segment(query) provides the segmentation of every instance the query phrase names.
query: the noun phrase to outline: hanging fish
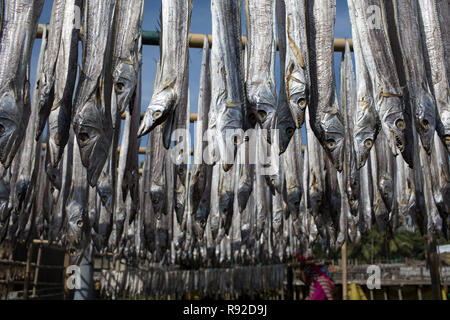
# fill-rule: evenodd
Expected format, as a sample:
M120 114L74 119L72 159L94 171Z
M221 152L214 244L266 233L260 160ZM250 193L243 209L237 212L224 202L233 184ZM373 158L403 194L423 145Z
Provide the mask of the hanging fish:
M117 4L115 20L115 30L113 50L112 74L114 89L113 93L117 102L118 108L118 112L122 114L131 100L138 82L138 73L140 69L141 61L141 47L140 45L142 33L142 25L144 10L144 0L136 1L119 1Z
M138 132L138 138L148 133L160 124L166 121L167 119L177 107L182 96L182 88L185 81L189 54L189 41L188 36L190 28L190 24L192 7L192 0L171 0L167 1L161 1L161 14L162 26L160 36L160 69L151 101L146 111ZM165 145L166 149L170 146Z
M356 163L356 168L360 169L364 167L376 139L381 128L381 123L379 119L377 111L376 112L371 78L365 61L363 55L358 27L356 23L355 12L352 1L348 1L349 13L352 29L352 40L354 52L357 89L357 98L354 115L354 124L353 135L354 139L353 146L355 151Z
M442 27L439 21L438 5L437 1L427 0L418 0L418 8L421 34L423 39L423 52L426 71L428 79L432 87L437 107L436 129L443 143L446 147L450 154L450 105L449 82L447 66L448 58L445 51L446 45L443 41L442 31Z
M307 42L307 22L306 18L307 2L304 0L284 0L286 4L286 21L287 25L286 32L288 41L287 52L287 56L285 66L286 87L290 110L293 118L296 124L297 128L301 128L304 122L305 111L309 101L310 87L308 43Z
M0 41L0 157L0 161L6 169L8 168L13 160L26 133L26 129L31 110L30 105L30 88L29 78L30 62L34 40L36 35L38 22L44 2L43 0L34 1L28 0L12 0L3 5L2 31Z
M84 256L85 252L91 241L91 229L88 210L87 206L88 202L88 189L87 170L82 164L80 150L76 141L74 141L73 146L72 182L69 196L66 203L65 237L67 244L69 254L70 264L74 264L79 265Z
M85 12L83 48L82 68L75 98L73 122L73 126L80 149L82 162L87 169L87 176L89 183L92 187L96 186L97 182L108 156L113 137L111 110L112 77L110 73L113 18L116 4L116 0L109 0L98 2L88 1Z
M211 2L212 24L211 78L212 88L211 99L212 103L211 108L214 109L214 116L209 119L209 129L217 131L217 145L221 158L222 166L225 171L230 170L234 161L237 150L237 146L242 142L242 132L236 132L243 129L245 106L244 87L244 83L242 63L242 57L240 9L240 1L236 0L215 0Z
M289 104L286 91L285 76L286 52L286 26L285 24L286 16L284 0L277 0L276 5L276 9L278 25L278 44L280 59L280 85L276 112L272 121L271 129L277 129L278 138L279 155L285 152L290 142L296 127L297 126L290 111Z
M310 115L311 128L332 161L338 171L342 171L343 167L344 129L342 116L340 112L338 103L335 83L334 66L334 28L336 13L336 1L332 0L320 1L314 0L308 1L309 59L311 89L309 109Z
M355 20L359 33L359 39L365 61L371 77L375 100L375 106L381 121L382 127L390 148L394 156L401 152L405 160L411 166L410 152L405 137L405 133L406 125L404 113L404 105L402 99L403 93L396 70L396 66L389 40L384 24L377 28L369 24L374 22L367 18L367 13L373 12L370 9L374 7L383 8L380 0L372 0L363 2L351 0L355 16Z
M64 3L63 22L61 28L59 38L56 34L55 36L60 42L57 52L57 60L54 69L53 90L51 99L47 102L50 106L48 117L48 124L49 138L47 151L50 156L50 163L52 167L56 167L63 155L64 150L69 138L69 131L72 114L72 104L73 94L77 77L78 43L80 30L78 24L82 18L79 15L83 8L83 4L81 0L69 0ZM45 84L41 93L41 99L45 98L47 88ZM52 49L49 45L47 52ZM44 122L47 118L39 120ZM53 30L53 24L50 33L51 34ZM40 102L46 104L43 100Z

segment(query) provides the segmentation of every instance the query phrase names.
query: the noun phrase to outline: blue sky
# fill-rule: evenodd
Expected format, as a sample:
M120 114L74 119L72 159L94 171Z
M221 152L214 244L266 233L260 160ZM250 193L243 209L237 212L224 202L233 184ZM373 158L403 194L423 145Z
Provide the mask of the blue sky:
M148 105L151 98L156 68L156 63L159 58L159 47L155 46L144 46L143 53L143 79L142 110L144 111ZM211 23L210 0L193 0L193 7L190 33L204 33L211 34L212 30ZM201 49L191 48L189 54L190 72L189 83L190 91L191 113L197 112L198 91L199 85L201 61ZM337 0L337 12L335 32L335 38L351 38L351 28L348 13L347 0ZM143 30L156 30L158 25L159 11L160 13L161 0L145 0L145 6ZM36 39L33 51L31 67L31 83L34 83L34 75L38 58L41 41ZM44 6L39 23L49 23L53 1L51 0L45 0ZM339 78L339 66L342 54L338 53L335 56L335 67L337 80ZM145 137L141 142L142 147L146 145L147 140ZM277 60L276 72L279 73L279 65ZM245 35L245 25L242 30ZM194 125L191 125L191 131L193 135L192 129ZM339 87L339 80L337 84ZM193 145L193 138L191 142Z

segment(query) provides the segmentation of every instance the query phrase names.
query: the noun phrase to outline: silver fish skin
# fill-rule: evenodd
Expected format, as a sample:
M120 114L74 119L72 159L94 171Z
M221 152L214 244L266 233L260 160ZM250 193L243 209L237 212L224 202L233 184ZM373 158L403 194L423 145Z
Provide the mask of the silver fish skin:
M160 72L156 81L157 85L155 86L150 104L146 111L138 132L138 137L143 136L165 121L177 106L181 98L182 94L181 90L185 81L186 73L189 55L189 43L188 34L190 29L190 25L192 6L192 0L171 0L167 1L161 1L161 12L162 22L160 46Z
M142 191L140 199L142 200L141 211L143 214L143 229L145 241L145 247L147 251L154 252L155 232L154 228L155 224L154 219L153 206L151 201L150 184L151 178L150 174L151 162L151 150L153 146L151 143L152 132L148 138L147 146L144 163L142 178Z
M21 143L24 138L28 121L30 114L30 88L29 77L30 61L39 18L41 13L44 2L43 0L34 1L26 0L15 0L4 3L2 23L2 32L0 42L0 151L0 161L6 169L9 167L17 152Z
M323 147L338 171L342 171L343 167L344 130L343 121L339 108L336 89L334 71L334 28L336 13L336 1L332 0L320 1L314 0L308 2L309 64L310 71L311 90L309 107L311 127Z
M418 3L414 1L395 0L392 3L397 34L399 45L402 49L401 51L402 63L400 67L404 68L404 71L409 93L408 98L412 110L411 112L422 144L428 154L431 154L436 124L436 105L429 82L427 81L426 68L424 63L423 44L420 27ZM391 42L396 41L392 38Z
M450 79L450 67L449 63L450 55L450 29L447 23L450 17L450 8L448 0L437 0L437 9L441 28L442 38L444 43L445 59L447 66L447 79Z
M247 32L247 60L246 87L247 97L250 109L254 114L262 129L269 129L277 107L277 100L275 74L276 42L276 33L275 14L276 1L264 0L245 0L245 12Z
M401 99L403 93L396 70L396 66L394 58L387 33L383 24L376 28L368 24L373 23L368 14L373 13L374 8L379 8L381 13L383 9L381 0L358 1L352 0L355 14L355 20L359 33L360 44L363 51L364 59L371 76L375 100L375 105L382 125L382 129L388 140L390 148L395 157L399 151L403 154L406 150L405 130L406 126L403 101Z
M450 177L449 160L444 146L441 141L437 140L435 136L433 150L431 156L431 161L430 168L432 177L433 195L436 204L443 219L450 211Z
M292 116L296 124L297 128L301 128L304 122L305 111L309 101L310 87L309 64L309 58L307 38L307 22L306 18L307 2L304 0L284 0L286 5L286 24L287 22L286 35L288 42L285 66L286 88L288 101Z
M175 194L175 209L178 223L183 224L185 217L185 209L187 204L188 194L186 179L187 179L188 168L190 152L190 143L189 134L187 134L190 124L189 116L190 112L190 101L188 77L186 77L183 86L179 104L174 112L174 116L172 128L174 133L172 138L175 138L176 145L170 151L171 153L170 158L173 162L175 174L175 184L174 188ZM169 122L164 123L164 129L165 129Z
M226 172L224 171L220 172L219 189L219 201L220 225L221 228L224 228L225 234L228 235L231 227L233 214L233 205L235 192L234 191L235 181L235 177L234 170L230 170Z
M360 190L360 174L357 162L357 158L354 146L355 144L353 135L355 119L356 115L355 108L357 101L356 82L349 42L346 40L345 50L342 56L340 75L340 88L341 92L340 96L341 102L340 100L341 111L343 115L347 142L345 148L345 160L344 169L346 172L346 190L351 212L355 217L358 213Z
M387 229L389 210L386 206L385 202L380 192L379 185L379 166L377 156L377 147L378 146L374 145L370 152L370 160L372 177L373 191L373 206L375 221L377 225L380 234L385 234ZM382 139L386 139L380 135L377 140Z
M67 244L67 248L69 253L69 263L79 265L85 253L85 252L91 241L91 229L87 205L88 201L88 185L86 168L82 164L80 150L76 141L74 141L73 146L72 182L70 193L66 203L66 215L65 236Z
M352 0L348 1L350 19L352 28L352 40L354 51L357 88L357 98L354 115L354 121L353 136L354 138L353 147L355 151L357 169L364 167L367 160L381 128L381 124L375 106L373 94L372 82L370 76L362 51L359 32L356 22L355 13Z
M257 128L257 144L256 149L257 157L256 155L255 174L255 184L254 188L255 198L255 216L256 228L255 233L256 239L261 239L261 238L267 222L270 221L268 216L269 212L266 201L267 199L265 178L262 171L263 167L263 163L261 163L260 152L262 147L266 145L262 135L259 134L261 129Z
M393 207L390 214L390 220L391 226L393 230L397 230L401 227L408 227L409 211L409 198L411 195L407 180L408 174L406 163L399 157L394 158L394 184Z
M302 184L302 180L303 160L301 154L301 134L300 129L296 129L293 138L286 151L282 156L282 169L285 173L286 195L285 200L287 204L289 211L293 216L294 221L298 218L303 191Z
M242 142L242 132L235 132L243 129L244 119L244 112L246 108L244 92L245 88L244 83L242 63L241 29L240 12L240 1L236 0L211 0L212 26L211 74L212 89L211 102L211 108L214 109L214 115L210 120L209 128L217 131L217 144L220 154L222 162L222 166L225 171L230 170L234 161L237 151L237 145ZM241 135L236 137L235 134Z
M121 145L121 151L119 157L117 173L117 181L115 193L114 214L114 223L115 227L114 238L114 245L116 250L122 249L122 246L120 246L120 241L122 237L122 234L124 231L127 214L126 207L126 202L125 204L127 194L123 192L123 183L125 174L125 170L129 148L130 140L131 116L129 112L126 112L125 122L123 130Z
M162 127L157 127L152 132L149 138L151 141L151 152L150 157L151 161L150 170L150 196L152 203L154 213L158 219L161 214L168 214L167 209L167 205L166 194L167 180L164 168L166 161L167 153L162 144Z
M373 201L373 189L371 167L370 161L369 157L366 161L367 164L363 166L360 170L360 198L359 207L360 213L363 217L365 226L367 231L372 231L372 221L373 211L372 207Z
M254 164L250 164L250 156L249 152L250 148L249 144L250 138L248 132L245 133L243 142L240 146L240 155L242 162L240 165L240 171L237 190L237 194L239 211L241 213L245 210L251 194L253 190L254 172Z
M50 27L48 31L48 49L45 54L45 64L39 78L38 87L39 92L38 115L38 129L36 134L36 138L40 137L43 131L51 110L53 103L54 90L56 73L56 66L60 49L63 25L64 23L65 6L66 2L65 0L55 0L53 3L50 21Z
M82 67L75 98L73 124L74 129L80 149L82 162L87 169L88 179L90 186L95 187L108 156L113 137L111 110L112 78L110 73L113 17L116 4L116 0L106 0L108 1L95 2L91 1L87 2L85 13L83 46Z
M31 113L20 156L20 161L17 179L15 183L13 209L13 220L18 216L18 228L17 233L21 233L30 216L31 206L33 201L35 189L35 182L38 176L41 146L41 141L36 141L34 138L37 128L37 116L38 94L38 80L35 81L33 95L31 105ZM44 67L44 57L47 46L47 39L44 35L41 45L36 74L38 79Z
M52 167L56 167L63 155L64 149L69 139L69 131L72 114L72 104L77 72L79 29L78 23L81 18L79 14L83 9L83 4L81 0L65 0L63 23L60 38L60 44L57 56L57 60L54 72L54 89L53 100L49 100L50 104L50 112L48 116L48 122L49 138L47 151L50 155L50 163ZM49 51L52 47L47 47ZM43 90L45 92L45 85Z
M204 229L206 225L209 212L210 193L212 173L212 165L206 164L203 158L203 153L205 152L207 145L203 140L204 135L208 127L211 98L210 52L209 44L207 35L205 36L202 55L202 64L200 76L200 83L198 103L198 118L196 124L194 151L194 163L192 169L189 192L192 206L192 214L196 215L193 223L199 238L203 238Z
M55 210L52 213L50 220L50 224L49 241L55 240L59 240L61 233L62 228L64 224L66 213L65 207L67 199L68 199L72 181L72 170L73 152L73 148L74 134L71 128L70 133L69 141L64 151L63 157L61 163L62 167L61 184L59 196L57 201Z
M212 183L211 192L210 208L210 212L207 224L209 224L209 227L212 240L215 241L217 237L219 230L220 222L219 199L219 183ZM212 181L219 181L221 169L219 163L213 166Z
M138 82L138 73L140 69L141 61L141 46L140 46L142 31L142 24L144 12L144 0L136 1L122 1L118 2L116 10L114 42L112 70L114 89L119 112L123 114L132 97Z
M138 165L140 138L137 138L137 133L139 125L141 112L140 108L141 104L142 88L141 69L138 72L138 82L129 107L131 119L129 138L129 143L124 178L122 185L124 194L130 193L131 201L130 222L133 222L136 214L139 209L139 170Z
M285 152L290 142L296 127L296 123L294 120L290 110L286 90L285 75L286 53L286 22L285 24L286 17L284 0L276 0L276 8L278 28L278 43L280 59L280 84L277 107L274 117L272 121L271 129L277 129L276 134L278 134L278 146L280 155Z
M321 144L316 137L310 124L309 108L305 114L306 120L307 143L308 147L308 159L304 159L309 162L308 181L308 185L305 190L308 190L308 208L311 212L313 216L319 215L324 198L324 182L323 169L325 166Z
M449 82L447 66L448 60L445 55L445 45L443 41L442 31L442 27L439 22L438 5L437 1L431 0L419 0L418 3L419 18L423 41L423 50L428 79L432 85L433 91L437 106L437 112L438 117L436 129L446 148L450 154L450 99Z

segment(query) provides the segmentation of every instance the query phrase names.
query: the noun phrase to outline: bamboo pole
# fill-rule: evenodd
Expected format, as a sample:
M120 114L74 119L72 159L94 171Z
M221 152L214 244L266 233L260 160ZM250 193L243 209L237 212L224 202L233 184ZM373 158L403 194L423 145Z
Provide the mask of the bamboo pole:
M32 255L33 243L31 243L28 245L27 254L27 258L25 271L24 288L23 298L24 300L28 300L28 291L29 285L30 271L31 261Z
M347 301L348 297L347 276L347 241L345 241L341 249L341 253L342 273L342 299Z
M36 297L36 290L38 283L38 279L40 267L42 252L42 245L39 245L37 258L35 270L33 282L32 297Z
M155 31L149 31L143 30L142 35L142 44L144 45L159 46L160 42L160 36L159 32ZM204 38L205 34L199 34L189 33L189 48L203 48ZM346 39L338 38L334 40L334 50L340 52L344 52L345 48L345 43ZM44 24L39 24L36 37L38 38L42 38L44 28ZM244 35L241 40L244 47L247 41L247 39ZM209 45L212 46L212 37L209 33L208 36ZM351 50L353 50L352 40L348 39L350 46ZM277 51L278 49L278 38L277 40ZM49 25L47 25L47 30L49 30Z

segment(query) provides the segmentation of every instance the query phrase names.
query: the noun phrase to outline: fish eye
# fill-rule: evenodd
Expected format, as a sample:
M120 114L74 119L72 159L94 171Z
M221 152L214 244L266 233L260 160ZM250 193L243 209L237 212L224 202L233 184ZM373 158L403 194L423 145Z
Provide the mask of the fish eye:
M232 140L234 145L236 145L240 144L240 140L238 136L233 136Z
M426 131L430 130L431 127L429 122L427 120L423 120L421 124L422 124L422 126Z
M80 133L79 135L79 139L82 145L84 145L88 143L90 139L88 134L86 133Z
M300 205L300 202L297 201L293 204L297 207Z
M298 104L297 102L299 108L304 109L306 106L306 99L304 98L302 98L298 100Z
M258 113L258 115L260 119L262 122L266 120L267 118L267 113L265 111L261 110L259 110Z
M115 89L117 93L122 94L125 90L125 85L123 83L119 82L118 81L115 85Z
M404 120L400 119L396 121L395 124L399 130L403 130L401 131L405 130L406 126L406 124Z
M76 254L76 250L72 248L72 249L69 250L70 257L71 256L75 256Z
M104 195L101 196L101 201L104 203L106 203L107 199L108 198Z
M153 118L156 119L160 118L162 116L162 112L158 110L159 111L155 111L153 114Z
M159 203L159 199L155 198L151 201L155 204L158 204Z
M364 146L368 149L372 148L373 146L373 141L372 139L368 139L364 141Z
M205 228L206 224L205 220L201 220L200 222L200 226L201 228Z
M82 220L78 220L77 222L77 226L80 228L82 228L84 224Z
M0 124L0 135L3 135L5 132L5 127L4 126Z
M294 129L290 127L286 129L286 134L289 138L290 137L294 134Z
M184 169L181 167L179 168L178 169L178 174L181 175L184 173Z
M328 139L326 143L328 148L330 149L334 149L336 147L336 143L335 140L332 139Z
M446 144L450 144L450 135L446 135L445 137L444 135L444 140Z

